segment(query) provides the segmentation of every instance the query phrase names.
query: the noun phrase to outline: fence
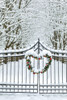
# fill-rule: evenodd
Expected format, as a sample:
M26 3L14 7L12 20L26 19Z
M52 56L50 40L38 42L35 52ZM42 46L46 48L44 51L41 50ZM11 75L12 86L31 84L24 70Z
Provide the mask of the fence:
M31 47L25 50L17 50L1 51L0 54L0 93L32 93L49 94L58 94L56 93L60 94L64 93L65 95L67 92L67 52L65 51L60 51L49 49L42 45L42 44L38 38L38 41ZM37 74L39 75L34 74L28 70L26 66L26 62L25 55L26 51L30 50L32 49L39 54L43 50L45 49L51 51L52 55L52 62L48 70L48 71L43 74ZM44 60L41 61L33 59L30 56L30 60L32 60L32 66L36 66L34 67L39 68L43 66L44 66Z

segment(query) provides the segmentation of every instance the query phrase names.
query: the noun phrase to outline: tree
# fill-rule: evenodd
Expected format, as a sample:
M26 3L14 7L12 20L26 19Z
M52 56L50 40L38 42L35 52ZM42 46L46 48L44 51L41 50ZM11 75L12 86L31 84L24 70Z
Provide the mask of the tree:
M0 13L1 13L1 17L2 17L0 21L0 26L2 27L0 27L2 31L0 33L1 34L0 39L2 37L4 45L4 48L5 50L10 48L13 49L15 48L18 49L22 47L22 35L23 31L22 33L23 27L23 21L24 11L27 6L28 6L31 1L32 0L5 0L4 3L4 8L1 8L1 12Z
M51 42L55 50L56 49L65 50L67 45L67 37L65 33L64 32L63 36L61 36L61 32L60 31L58 32L59 31L54 31L54 36L52 37L50 37Z
M66 28L67 24L67 19L66 21L67 17L67 9L66 2L64 1L58 1L58 0L55 2L56 1L49 2L49 14L50 20L49 24L51 29L50 34L50 36L47 35L47 39L48 37L51 45L52 43L52 47L55 49L65 50L67 45L67 26Z

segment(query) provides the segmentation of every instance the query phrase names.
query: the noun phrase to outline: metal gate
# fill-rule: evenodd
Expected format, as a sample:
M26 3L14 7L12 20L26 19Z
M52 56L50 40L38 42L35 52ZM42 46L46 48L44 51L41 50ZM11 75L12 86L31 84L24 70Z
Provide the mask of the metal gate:
M0 54L0 93L32 93L49 94L53 94L53 93L57 94L58 92L58 94L67 93L67 52L65 51L59 51L51 49L49 49L42 44L39 39L38 40L33 46L28 49L22 50L17 50L1 51ZM29 50L31 50L32 49L39 54L43 50L45 49L51 51L52 55L52 62L48 70L48 71L43 74L41 74L41 73L37 75L35 73L35 75L27 69L26 64L25 53ZM32 66L38 67L37 68L37 69L41 67L42 66L44 66L44 62L43 60L41 61L33 59ZM31 56L30 59L31 61Z

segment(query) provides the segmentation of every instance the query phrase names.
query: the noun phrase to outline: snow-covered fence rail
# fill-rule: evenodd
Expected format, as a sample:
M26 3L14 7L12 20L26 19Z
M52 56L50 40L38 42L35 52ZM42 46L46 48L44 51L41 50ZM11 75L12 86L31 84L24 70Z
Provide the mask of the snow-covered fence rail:
M12 50L4 51L0 51L0 93L40 93L44 94L47 93L45 94L52 93L50 94L55 93L67 93L67 51L63 51L50 49L44 46L43 45L40 41L39 38L38 40L34 45L29 48L22 50ZM32 49L39 54L44 50L49 50L52 54L52 62L47 72L46 72L42 74L41 73L36 75L37 74L34 74L28 70L26 66L26 62L25 55L28 50L31 50ZM30 60L32 61L32 66L37 67L35 68L39 68L43 66L44 66L44 59L43 61L32 59L30 56Z

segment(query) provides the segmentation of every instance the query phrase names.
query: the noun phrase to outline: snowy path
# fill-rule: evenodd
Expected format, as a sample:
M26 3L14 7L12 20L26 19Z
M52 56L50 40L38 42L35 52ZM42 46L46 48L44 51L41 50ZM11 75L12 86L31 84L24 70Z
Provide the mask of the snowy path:
M25 16L26 20L25 18L24 30L25 28L23 36L24 38L23 39L23 43L25 41L27 47L29 44L33 44L35 40L36 41L39 37L42 42L42 39L45 44L46 44L47 39L46 39L45 35L45 34L49 34L50 32L49 22L49 18L48 13L49 15L48 10L48 6L49 8L48 4L48 0L47 2L44 0L39 0L41 1L37 0L32 0L30 4L27 8L26 11ZM32 39L32 35L33 37L33 42ZM45 42L45 38L46 40Z
M31 95L31 96L27 94L22 95L24 94L8 94L10 95L6 94L0 94L0 100L67 100L67 95Z

